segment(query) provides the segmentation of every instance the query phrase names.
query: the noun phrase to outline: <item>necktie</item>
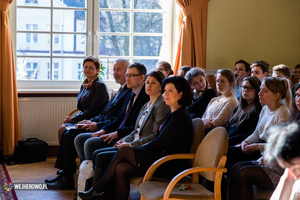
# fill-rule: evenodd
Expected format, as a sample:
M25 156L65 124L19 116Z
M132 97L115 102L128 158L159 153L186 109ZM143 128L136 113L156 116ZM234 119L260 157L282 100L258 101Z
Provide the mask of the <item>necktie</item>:
M125 114L124 118L119 127L119 128L123 128L124 127L127 120L129 116L130 112L132 108L134 98L136 94L132 92L129 103L128 108Z
M121 92L122 90L122 86L121 86L115 95L115 100Z

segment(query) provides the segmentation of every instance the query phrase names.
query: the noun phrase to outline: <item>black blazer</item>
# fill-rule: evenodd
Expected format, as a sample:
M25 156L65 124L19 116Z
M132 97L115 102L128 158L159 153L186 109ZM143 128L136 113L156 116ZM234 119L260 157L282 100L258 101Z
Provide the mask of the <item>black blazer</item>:
M108 124L102 127L106 132L107 133L113 132L114 131L118 131L118 139L122 138L131 133L134 129L135 123L138 116L141 108L144 104L150 100L149 96L145 93L145 86L144 84L141 90L132 107L131 111L123 128L119 128L120 125L123 120L124 117L126 112L127 105L129 102L131 96L131 92L127 95L124 101L121 112L115 120Z
M116 94L114 95L105 108L103 112L99 115L91 119L90 120L94 122L97 122L97 129L100 130L102 126L109 123L114 120L120 114L120 110L121 110L125 99L127 96L131 91L131 89L127 88L127 85L125 85L123 89L122 89L120 93L116 98Z
M76 115L72 117L72 121L71 121L73 124L85 119L89 119L93 117L102 113L108 102L109 98L106 86L103 81L101 81L98 77L93 83L90 88L84 88L82 84L77 98L78 105L77 103L77 109L81 111Z

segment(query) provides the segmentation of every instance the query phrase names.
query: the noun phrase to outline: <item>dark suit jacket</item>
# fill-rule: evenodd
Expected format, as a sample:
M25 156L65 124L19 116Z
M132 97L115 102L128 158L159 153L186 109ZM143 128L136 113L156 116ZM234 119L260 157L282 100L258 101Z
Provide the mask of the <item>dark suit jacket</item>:
M109 98L106 86L103 81L101 81L98 77L93 83L90 88L84 88L82 84L77 98L77 109L81 111L76 115L72 117L72 121L71 121L73 124L85 119L89 119L101 113L102 113L108 102Z
M122 89L120 93L116 98L116 94L114 95L105 108L103 112L99 115L91 119L90 120L94 122L97 122L97 128L99 131L102 127L103 126L111 122L116 119L116 118L120 113L120 111L122 108L124 101L129 93L131 92L131 89L127 88L127 85L125 85L123 89Z
M142 107L136 121L134 130L122 140L128 143L129 141L132 147L137 147L142 145L154 139L157 135L158 130L160 125L161 125L167 114L170 110L169 106L166 105L162 95L160 95L153 104L146 115L141 125L139 135L139 140L135 141L134 140L134 136L137 132L137 127L142 116L143 116L144 112L147 108L148 101L143 107Z
M123 120L124 117L126 112L127 105L129 102L131 95L131 93L129 93L124 101L122 109L120 114L115 120L108 124L102 127L106 132L107 133L113 132L114 131L118 131L118 139L125 137L127 135L133 131L136 120L138 116L140 110L143 105L150 100L148 95L145 92L145 86L144 84L132 107L131 111L123 128L119 128L120 125Z

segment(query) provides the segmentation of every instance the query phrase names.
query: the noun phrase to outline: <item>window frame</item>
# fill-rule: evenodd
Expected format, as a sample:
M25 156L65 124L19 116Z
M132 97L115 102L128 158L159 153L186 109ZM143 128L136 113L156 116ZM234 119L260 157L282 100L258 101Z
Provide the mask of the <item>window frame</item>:
M124 35L124 33L100 33L99 24L99 17L94 17L100 10L100 5L99 0L87 0L86 15L86 56L91 55L99 55L99 45L94 45L99 43L100 35L110 35L108 34L118 35L116 34ZM79 89L83 81L77 80L55 80L17 80L17 86L18 90L22 91L29 90L54 90L52 89L74 90ZM174 10L173 9L174 4L172 0L166 0L169 2L165 2L166 10L161 12L163 12L165 16L163 23L163 33L160 35L164 35L164 39L162 42L162 48L165 53L163 57L159 56L159 60L165 60L171 63L173 53L171 49L172 49L173 35L172 36L173 29L173 25L172 21L173 15ZM17 21L16 16L17 2L14 0L10 7L9 16L12 36L14 48L15 62L17 64L17 57L16 42L17 29L16 28ZM153 57L146 56L148 57L130 55L125 57L121 56L115 57L117 56L101 56L100 59L107 58L111 59L124 58L129 58L130 62L135 59L150 59ZM29 57L50 58L50 67L52 68L53 58L70 58L63 56L53 56L50 52L50 56L35 56L37 55L30 56L26 56ZM119 87L113 80L104 80L108 88L112 88L115 89ZM129 31L128 35L133 36L146 36L144 35L150 36L154 34L149 33L133 33L133 31ZM65 32L58 32L54 31L52 26L53 20L51 18L51 25L50 32L54 37L54 34L67 33ZM54 38L52 36L50 39L50 51L52 52ZM53 68L50 72L50 77L54 78L53 77ZM113 9L101 9L102 12L107 10L111 11ZM129 29L133 30L133 24L132 22ZM75 58L80 58L84 59L84 57L79 56ZM136 9L133 11L137 12L141 9ZM51 9L51 17L53 13L53 9ZM132 10L133 6L131 8L125 10ZM27 31L17 31L22 33ZM132 39L130 44L132 49ZM38 6L31 6L36 8ZM133 4L133 0L130 2ZM54 3L51 1L51 5ZM71 8L76 10L76 8ZM59 9L61 8L54 8ZM36 32L40 33L39 31Z

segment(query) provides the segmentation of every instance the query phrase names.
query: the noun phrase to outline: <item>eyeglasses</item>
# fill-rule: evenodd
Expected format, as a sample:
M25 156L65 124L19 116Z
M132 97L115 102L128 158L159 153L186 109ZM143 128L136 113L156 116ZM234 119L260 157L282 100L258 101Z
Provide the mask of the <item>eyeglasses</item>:
M84 66L83 69L86 70L95 70L95 68L90 66Z
M131 78L137 76L141 76L143 74L125 74L125 78Z
M242 90L246 90L250 92L253 91L253 87L249 86L241 86Z

